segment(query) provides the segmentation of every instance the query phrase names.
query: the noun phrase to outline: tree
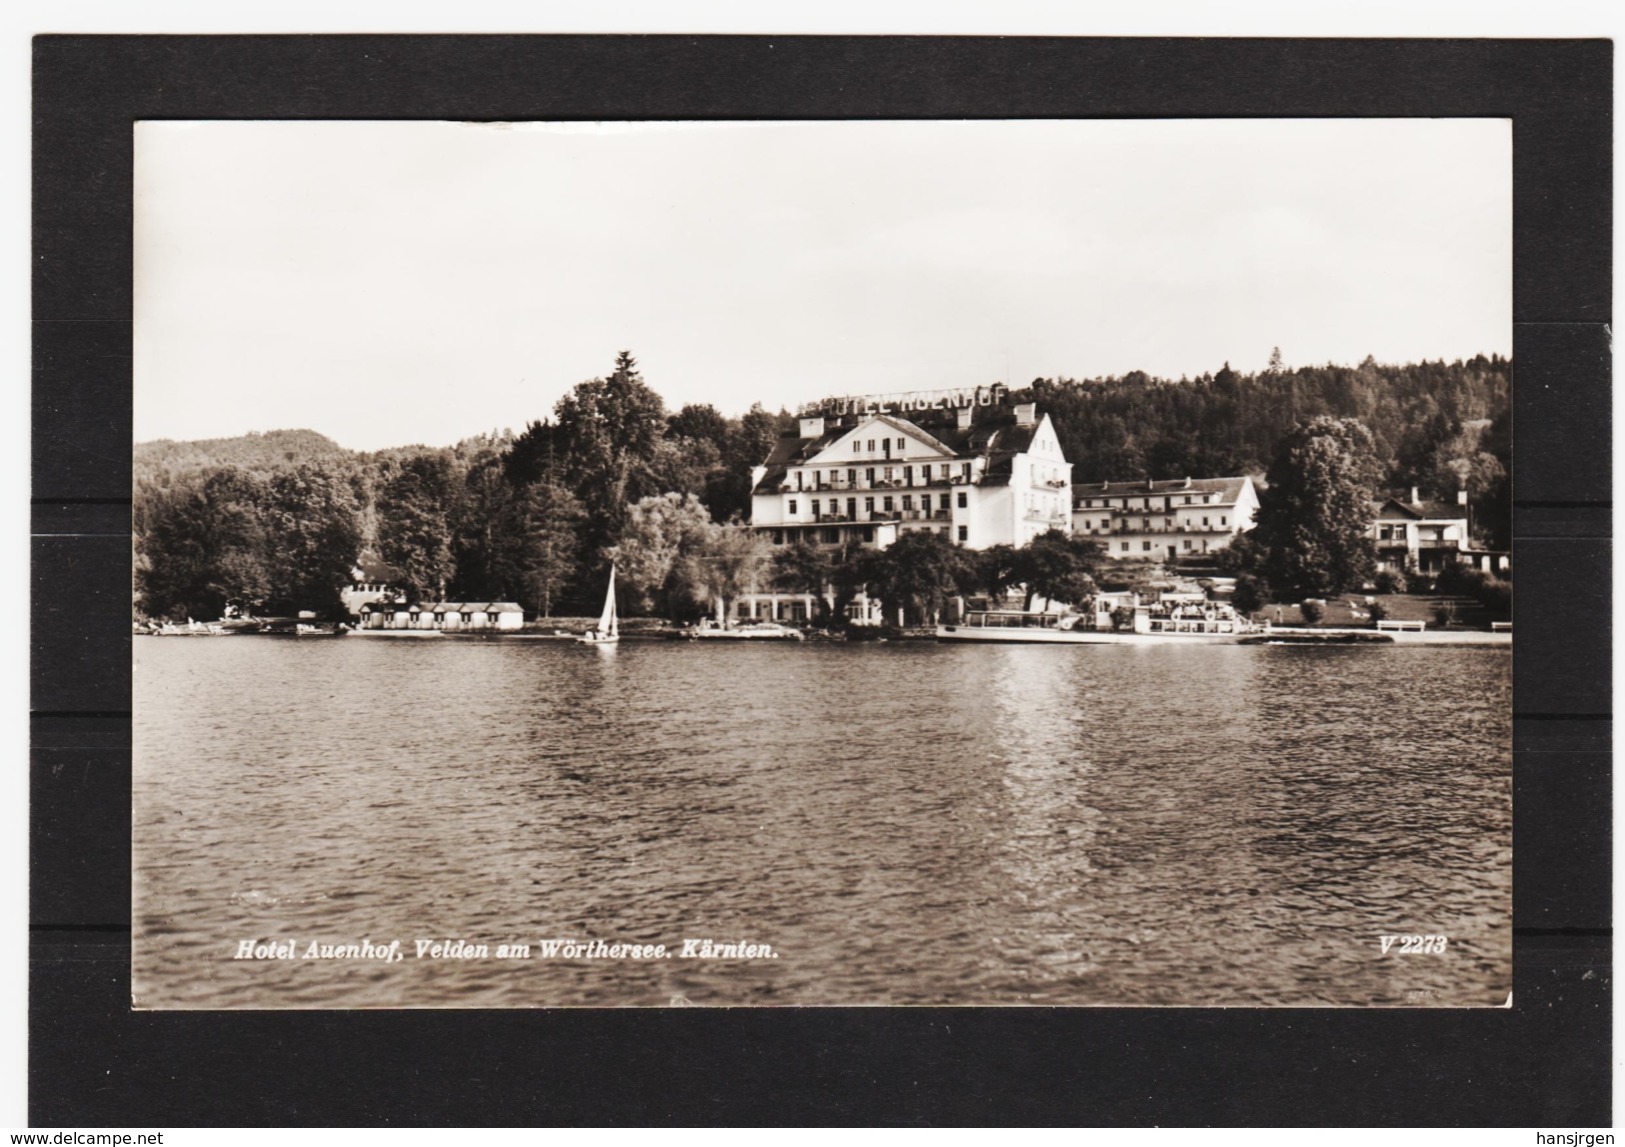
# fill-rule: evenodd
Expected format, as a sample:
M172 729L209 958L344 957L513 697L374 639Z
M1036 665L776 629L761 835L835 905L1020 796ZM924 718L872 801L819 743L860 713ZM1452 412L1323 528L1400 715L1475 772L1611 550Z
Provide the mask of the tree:
M519 538L515 558L520 588L516 596L540 616L550 616L556 599L578 570L577 530L585 514L581 504L568 488L546 477L526 486L512 506L514 534Z
M1228 545L1217 551L1214 558L1214 563L1221 573L1232 576L1238 576L1245 573L1256 574L1263 569L1268 559L1268 550L1259 542L1254 529L1234 536Z
M269 599L290 611L312 610L328 618L341 619L349 615L341 597L361 548L361 507L351 473L323 464L299 464L295 469L273 475L265 491L264 528L269 542L264 563L270 578Z
M648 481L660 492L692 493L704 499L711 489L714 479L721 471L720 455L716 445L707 439L666 438L656 443L646 463Z
M628 509L618 543L605 551L605 557L614 562L622 583L644 603L650 603L669 615L680 613L685 599L692 598L692 587L685 580L693 570L681 563L683 558L696 554L710 540L715 525L703 504L691 494L670 493L643 498Z
M1094 594L1096 589L1093 573L1105 556L1098 544L1086 538L1074 536L1052 529L1036 537L1018 552L1016 572L1026 587L1025 609L1031 610L1035 596L1063 604L1076 605Z
M502 459L488 450L472 462L464 479L463 497L457 499L450 522L454 571L449 592L460 601L501 600L513 596L517 584L514 489L508 481Z
M272 592L272 579L265 560L269 546L262 510L267 499L266 482L251 473L227 465L175 480L166 488L146 487L138 499L135 513L143 562L137 572L137 590L143 610L154 617L220 617L228 603L238 602L252 609L259 608Z
M781 549L772 558L772 579L775 587L786 592L807 594L814 597L817 608L816 625L826 628L834 608L831 582L834 574L834 563L828 551L803 540Z
M650 474L650 465L667 426L662 398L646 385L630 352L621 351L610 376L581 383L557 402L552 436L574 490L588 512L587 527L588 543L595 546L612 543L618 536L630 504L658 492Z
M446 505L450 501L451 471L448 459L441 453L419 455L402 460L384 481L376 499L378 550L383 560L396 568L409 600L439 599L454 570L451 547L451 534Z
M1231 602L1234 608L1244 614L1251 615L1264 607L1270 596L1270 590L1267 582L1259 576L1249 573L1238 576Z
M975 564L977 588L984 590L995 601L1004 598L1012 588L1021 584L1025 576L1021 551L1007 544L1000 543L988 547L980 552L972 559Z
M751 507L751 471L765 461L778 442L782 422L788 420L765 410L758 402L735 423L731 423L721 446L719 469L714 472L707 485L705 500L716 520L725 521L735 517L748 518Z
M686 439L709 442L721 453L724 449L730 429L728 420L710 404L688 404L668 419L666 433L668 438Z
M899 613L935 624L948 597L959 593L977 581L976 565L969 552L953 544L943 535L932 531L918 530L903 533L891 546L877 554L868 564L868 588L882 603L889 616Z
M1375 569L1375 549L1367 531L1371 517L1371 493L1379 472L1370 433L1359 421L1319 416L1301 424L1282 441L1267 476L1268 488L1261 494L1255 538L1268 552L1265 570L1270 583L1277 591L1298 597L1336 593L1361 586Z
M767 542L747 527L723 525L707 522L707 526L679 558L679 567L686 589L695 600L707 600L713 604L718 623L725 622L732 605L742 593L753 590L769 565L772 556Z

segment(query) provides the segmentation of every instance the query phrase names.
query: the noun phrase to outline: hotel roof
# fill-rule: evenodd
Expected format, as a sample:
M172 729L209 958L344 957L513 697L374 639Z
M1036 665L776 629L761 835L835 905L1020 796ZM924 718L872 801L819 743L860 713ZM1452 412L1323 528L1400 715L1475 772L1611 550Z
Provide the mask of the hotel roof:
M766 470L755 489L759 492L773 491L785 480L789 467L809 461L853 429L870 421L884 422L906 433L922 435L925 439L950 451L957 460L986 457L987 463L981 485L1009 484L1012 458L1028 450L1038 426L1016 426L1014 411L1005 406L974 407L971 425L960 429L953 411L926 411L931 417L908 418L893 414L850 415L826 420L823 434L804 438L793 433L780 438L765 463ZM846 463L850 465L867 466L875 464L875 458Z

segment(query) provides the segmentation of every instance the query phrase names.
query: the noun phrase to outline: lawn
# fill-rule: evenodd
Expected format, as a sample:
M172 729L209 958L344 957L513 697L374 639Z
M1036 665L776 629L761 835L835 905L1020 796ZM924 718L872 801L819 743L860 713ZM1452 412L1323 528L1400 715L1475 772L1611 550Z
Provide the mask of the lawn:
M1389 620L1420 620L1434 626L1434 610L1438 605L1449 603L1455 607L1457 622L1470 627L1487 628L1487 617L1478 603L1468 598L1434 594L1351 594L1326 600L1324 619L1318 625L1327 628L1374 627L1367 602L1374 601L1384 604ZM1258 619L1285 626L1300 626L1304 624L1299 607L1295 604L1269 604L1257 614Z

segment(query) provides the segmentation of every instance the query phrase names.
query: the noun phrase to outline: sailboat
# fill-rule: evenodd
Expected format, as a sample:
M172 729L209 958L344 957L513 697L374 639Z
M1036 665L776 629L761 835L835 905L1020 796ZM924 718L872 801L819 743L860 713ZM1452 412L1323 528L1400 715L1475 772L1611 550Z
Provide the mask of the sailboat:
M618 624L615 600L615 568L612 564L605 603L597 627L580 636L577 640L590 644L605 645L615 643L619 641Z

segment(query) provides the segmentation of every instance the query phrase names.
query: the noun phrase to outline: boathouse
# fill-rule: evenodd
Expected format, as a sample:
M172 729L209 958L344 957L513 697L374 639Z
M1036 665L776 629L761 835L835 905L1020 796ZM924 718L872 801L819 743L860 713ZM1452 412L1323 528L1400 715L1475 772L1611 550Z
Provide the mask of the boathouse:
M419 629L453 631L497 630L502 631L519 630L523 625L523 610L517 603L508 602L466 603L442 602L413 604L379 601L362 605L360 629Z

